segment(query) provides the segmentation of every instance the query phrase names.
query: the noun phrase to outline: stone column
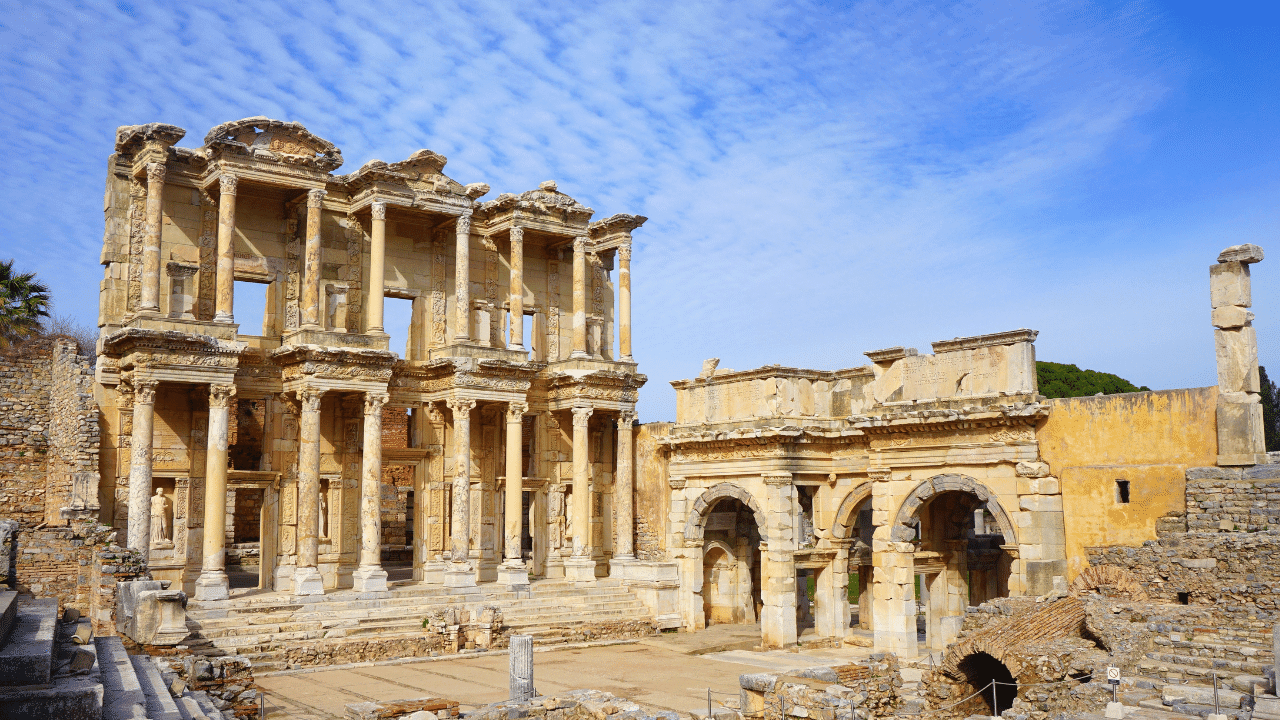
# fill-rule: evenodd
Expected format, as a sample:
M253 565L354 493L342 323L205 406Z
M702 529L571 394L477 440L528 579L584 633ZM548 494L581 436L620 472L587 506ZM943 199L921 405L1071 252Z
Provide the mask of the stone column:
M586 257L587 237L576 237L573 244L574 251L573 260L573 288L572 292L573 310L573 318L572 333L573 347L570 358L588 358L587 347L586 302Z
M368 302L366 332L384 332L385 270L385 248L386 204L382 201L374 201L371 206L371 239Z
M634 362L631 347L631 284L630 273L631 247L629 243L618 247L618 260L619 264L618 279L618 289L619 345L620 359L625 362Z
M528 570L522 559L522 539L523 508L522 497L523 479L522 456L522 430L523 416L528 410L528 404L523 402L513 402L508 405L506 416L506 477L504 517L505 527L504 561L498 569L498 581L513 590L525 590L529 587Z
M148 557L150 546L150 499L152 487L154 406L158 381L150 379L135 379L133 383L134 388L131 445L131 462L129 480L128 530L128 547L141 552L144 558Z
M527 351L523 344L523 228L513 227L510 231L510 291L509 300L510 316L508 349L521 352Z
M229 597L229 585L225 570L225 536L227 509L229 409L236 392L235 386L230 384L216 384L210 386L206 461L204 523L202 571L196 582L195 600L223 600Z
M633 431L636 414L633 410L622 410L619 415L617 438L617 457L614 484L614 505L616 521L614 532L614 550L613 563L616 567L615 574L624 575L627 562L634 559L634 509L633 498L634 494Z
M573 419L572 452L573 484L573 556L565 562L566 578L581 583L594 583L596 565L590 554L588 541L590 529L591 491L589 479L588 434L589 419L593 412L593 407L577 407L572 409Z
M471 308L469 280L469 252L471 217L471 211L469 210L458 218L456 226L455 274L456 324L454 338L455 342L466 342L470 340L470 326Z
M1218 256L1218 263L1210 267L1212 314L1215 336L1219 393L1217 405L1218 466L1262 465L1267 462L1260 391L1256 333L1252 325L1254 314L1247 309L1251 306L1251 282L1249 265L1263 260L1263 250L1256 245L1246 244L1227 248Z
M879 651L895 652L899 657L915 657L918 653L916 614L914 555L915 548L909 537L895 536L891 517L898 507L891 472L884 468L871 468L867 471L872 483L872 503L874 530L872 546L873 635L875 648Z
M305 279L303 284L302 299L303 326L313 330L321 328L320 298L321 252L321 210L326 191L321 189L308 190L305 254Z
M766 527L762 531L765 546L761 554L762 610L761 621L762 643L766 648L779 648L794 645L798 638L796 615L797 605L796 571L794 565L794 553L797 547L796 511L798 504L792 474L787 472L774 472L761 475L766 487Z
M361 545L359 567L353 574L354 590L365 592L384 592L388 590L387 574L381 567L381 533L382 427L382 410L389 398L386 393L365 393L363 444L362 452L363 460L361 487Z
M531 700L535 695L533 670L532 635L512 635L510 639L509 659L511 700L518 701Z
M233 318L235 209L238 180L235 175L223 174L219 180L219 213L217 238L216 291L216 311L214 321L230 323L235 322Z
M301 408L298 466L297 539L298 553L293 585L293 595L313 595L324 594L323 581L318 571L318 548L320 441L320 422L321 400L325 390L307 388L298 392Z
M146 217L146 227L142 251L142 278L139 308L139 313L159 314L162 216L163 192L166 174L166 165L162 163L148 163L146 167L147 181L147 194L145 207Z
M451 562L445 573L445 587L474 587L476 583L475 573L469 559L470 543L470 417L477 400L466 398L457 398L446 401L454 416L454 460L453 505L451 516Z

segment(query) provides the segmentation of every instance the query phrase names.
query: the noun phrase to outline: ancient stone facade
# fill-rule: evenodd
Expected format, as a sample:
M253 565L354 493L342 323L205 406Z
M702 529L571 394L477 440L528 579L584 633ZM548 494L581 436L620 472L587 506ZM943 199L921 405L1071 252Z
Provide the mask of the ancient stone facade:
M497 580L518 588L532 575L592 582L601 574L619 575L633 558L632 441L637 392L644 382L630 351L630 234L646 219L626 214L592 222L593 212L548 182L531 191L483 202L487 184L462 185L442 173L446 158L425 149L396 164L373 160L348 175L336 175L342 152L297 124L251 118L216 126L197 149L176 146L185 131L160 124L120 127L108 174L97 386L103 421L102 514L127 532L129 546L147 552L153 577L172 580L202 600L227 597L226 544L250 518L227 506L228 492L261 493L260 586L306 595L341 587L383 591L383 519L393 522L391 544L410 545L415 579L458 588ZM401 356L389 351L383 311L384 297L412 299L409 341ZM267 301L260 336L239 332L234 300L255 282ZM384 501L386 479L402 477L393 499ZM387 431L404 435L405 443L385 442Z

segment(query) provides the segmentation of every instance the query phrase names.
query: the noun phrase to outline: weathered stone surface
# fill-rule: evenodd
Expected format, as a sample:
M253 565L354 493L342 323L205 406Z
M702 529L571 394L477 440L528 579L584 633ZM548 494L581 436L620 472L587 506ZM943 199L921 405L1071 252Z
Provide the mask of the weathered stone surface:
M1225 249L1218 255L1218 263L1239 262L1247 264L1261 262L1264 258L1264 253L1262 248L1253 244L1242 244L1229 247Z

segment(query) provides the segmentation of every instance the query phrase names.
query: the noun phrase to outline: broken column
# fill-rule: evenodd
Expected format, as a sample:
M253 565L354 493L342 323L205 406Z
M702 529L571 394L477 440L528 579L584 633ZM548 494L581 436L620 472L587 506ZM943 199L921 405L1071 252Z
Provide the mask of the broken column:
M1248 309L1251 305L1251 286L1249 265L1263 260L1263 250L1256 245L1244 244L1227 248L1218 256L1218 263L1210 268L1212 320L1214 326L1219 394L1217 404L1218 466L1229 466L1262 464L1267 462L1263 426L1256 335L1251 322L1255 316Z
M520 701L528 700L534 698L532 643L532 636L526 635L515 635L510 637L509 657L511 700Z

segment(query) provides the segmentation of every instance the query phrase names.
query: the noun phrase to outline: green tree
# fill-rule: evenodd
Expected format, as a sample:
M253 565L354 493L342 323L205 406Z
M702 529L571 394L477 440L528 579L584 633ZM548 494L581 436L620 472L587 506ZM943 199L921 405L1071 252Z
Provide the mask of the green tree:
M1265 368L1260 366L1260 391L1263 414L1265 445L1267 452L1280 450L1280 430L1277 426L1277 407L1279 399L1278 394L1279 388L1268 378Z
M1111 394L1150 391L1146 386L1136 386L1132 383L1113 374L1089 370L1081 370L1076 365L1036 361L1040 394L1050 398L1080 397L1100 394Z
M7 346L41 333L41 319L48 318L51 304L50 292L48 286L37 280L34 272L20 273L14 272L14 260L0 261L0 345Z

